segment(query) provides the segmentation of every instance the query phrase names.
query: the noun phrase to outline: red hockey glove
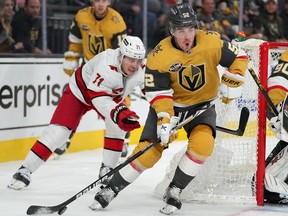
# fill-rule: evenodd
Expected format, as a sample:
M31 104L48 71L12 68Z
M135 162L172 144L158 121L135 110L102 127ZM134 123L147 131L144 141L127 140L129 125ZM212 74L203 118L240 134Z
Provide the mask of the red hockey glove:
M131 131L137 128L140 128L140 123L138 122L139 116L134 112L128 109L125 105L121 104L119 105L118 105L113 109L111 111L110 115L113 121L114 122L123 130L129 132L127 131Z

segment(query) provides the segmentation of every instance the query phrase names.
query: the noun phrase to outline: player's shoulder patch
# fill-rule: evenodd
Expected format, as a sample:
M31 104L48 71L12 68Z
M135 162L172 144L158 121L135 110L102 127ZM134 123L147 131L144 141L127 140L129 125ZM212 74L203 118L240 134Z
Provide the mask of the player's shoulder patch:
M221 37L219 33L215 31L207 30L198 30L197 34L201 37L205 37L214 38L214 37L218 39L222 38Z
M91 7L87 7L85 8L84 8L78 11L75 17L75 19L77 23L77 24L82 31L89 31L91 27L90 25L89 27L89 19L90 21L93 17L93 8Z
M159 53L163 51L163 46L160 42L159 44L157 44L149 54L149 56L153 56L153 57Z
M173 48L171 44L171 37L167 37L159 42L152 51L148 54L147 59L147 67L153 70L163 71L167 71L167 62L174 58L174 55L172 51L171 53L171 49ZM177 66L176 64L175 67L170 68L173 70L174 70L178 67Z
M77 12L76 16L82 16L86 14L91 13L93 10L92 6L88 7L86 7L82 9L81 9Z
M204 47L209 48L222 47L221 39L220 34L214 31L212 31L198 30L197 34L196 35L196 39L197 43L203 44L201 45ZM208 42L209 40L209 44Z
M113 22L111 23L119 24L120 22L124 22L124 21L121 15L115 10L111 8L108 8L108 12L107 16L109 16L109 19Z
M164 54L171 48L168 46L172 46L170 45L171 43L171 37L168 37L162 40L156 45L152 51L150 51L149 55L153 57L157 57L162 55L166 55Z

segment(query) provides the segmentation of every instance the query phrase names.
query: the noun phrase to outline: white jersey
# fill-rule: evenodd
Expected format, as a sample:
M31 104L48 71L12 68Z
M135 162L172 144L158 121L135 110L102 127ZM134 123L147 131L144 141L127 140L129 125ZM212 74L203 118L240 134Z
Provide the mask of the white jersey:
M109 117L110 119L110 113L113 108L119 103L123 101L134 89L137 85L144 89L144 77L146 58L143 62L143 64L135 74L131 76L125 77L119 71L119 63L118 58L119 52L119 48L114 50L109 49L95 56L83 66L82 70L78 69L73 75L70 80L69 85L70 88L73 93L79 100L88 105L93 105L100 114L106 118Z

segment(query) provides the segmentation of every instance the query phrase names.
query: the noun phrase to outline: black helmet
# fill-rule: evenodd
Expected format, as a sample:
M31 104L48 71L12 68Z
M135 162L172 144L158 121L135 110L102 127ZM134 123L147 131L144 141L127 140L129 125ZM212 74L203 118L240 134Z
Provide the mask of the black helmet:
M176 27L184 27L191 26L197 28L198 28L198 23L197 16L193 9L186 3L181 3L183 4L176 4L172 7L171 8L168 14L168 18L169 30L173 29Z

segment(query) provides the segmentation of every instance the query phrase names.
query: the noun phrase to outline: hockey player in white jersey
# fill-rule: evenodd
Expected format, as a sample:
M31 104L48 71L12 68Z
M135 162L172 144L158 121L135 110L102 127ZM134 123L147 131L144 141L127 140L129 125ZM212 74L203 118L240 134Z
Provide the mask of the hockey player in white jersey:
M51 155L55 149L63 145L69 137L72 131L76 130L83 115L88 111L94 109L105 122L105 131L103 157L103 161L99 175L103 176L117 165L121 154L126 133L140 127L138 115L127 107L124 101L125 97L131 93L136 86L144 86L144 73L146 61L145 56L145 48L140 38L132 36L126 36L122 41L119 49L109 49L100 53L94 57L83 66L79 67L72 76L53 115L50 123L41 136L35 143L24 160L22 165L14 175L8 187L17 190L27 187L31 181L31 174L37 170Z

